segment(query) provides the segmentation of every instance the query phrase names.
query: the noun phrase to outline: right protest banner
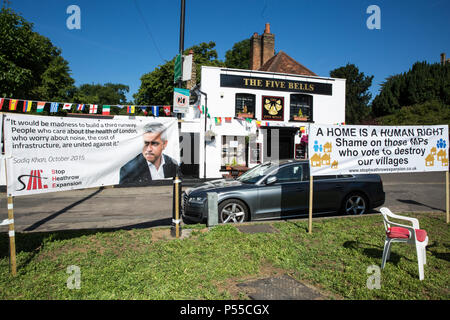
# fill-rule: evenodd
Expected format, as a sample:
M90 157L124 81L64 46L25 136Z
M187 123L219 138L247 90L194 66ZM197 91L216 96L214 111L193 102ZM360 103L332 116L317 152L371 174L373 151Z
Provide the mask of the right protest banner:
M311 124L309 138L310 172L311 176L327 175L386 173L399 173L437 171L449 171L449 140L448 125L422 126L368 126L346 125L325 125Z

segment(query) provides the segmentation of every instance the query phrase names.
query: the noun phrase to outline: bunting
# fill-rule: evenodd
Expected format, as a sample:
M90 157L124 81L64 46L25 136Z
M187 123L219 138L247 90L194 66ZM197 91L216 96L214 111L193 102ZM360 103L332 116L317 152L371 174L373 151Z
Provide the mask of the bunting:
M50 107L50 111L51 113L55 113L58 112L59 103L52 102Z
M166 106L168 105L164 106L163 105L163 109L166 116L170 116L171 114L171 106Z
M89 113L92 114L96 114L98 110L97 111L98 105L94 104L90 104L90 106Z
M17 106L18 100L14 99L11 99L9 105L9 110L11 111L15 111Z
M43 111L45 106L45 102L37 102L37 112L41 112Z
M215 124L217 125L221 125L222 122L221 117L215 117Z
M103 105L102 110L102 115L110 115L110 105Z
M153 106L151 107L152 113L153 116L158 117L159 115L159 107L157 106Z
M30 112L31 110L32 105L32 101L26 100L23 103L23 112Z
M70 110L83 111L85 110L85 106L89 106L89 114L96 114L99 112L97 104L88 104L90 105L61 102L54 102L38 101L4 98L0 98L0 110L2 110L4 105L8 105L10 111L17 111L18 105L20 102L20 111L25 113L32 111L33 103L36 103L36 112L40 113L44 111L46 104L50 103L50 113L57 113L61 104L62 110L66 110L70 112ZM172 116L171 110L172 106L170 105L138 106L133 105L113 105L121 109L127 107L127 114L134 114L137 112L136 107L141 109L145 116L149 114L149 108L151 108L152 114L157 117L162 116ZM103 115L111 115L111 105L100 106ZM200 109L200 105L196 105ZM208 113L207 117L211 117Z

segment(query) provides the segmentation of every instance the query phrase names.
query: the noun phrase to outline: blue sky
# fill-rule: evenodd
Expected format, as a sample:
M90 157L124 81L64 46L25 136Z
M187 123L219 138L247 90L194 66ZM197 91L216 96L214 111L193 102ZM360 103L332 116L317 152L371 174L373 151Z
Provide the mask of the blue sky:
M275 51L282 50L320 76L329 76L330 70L352 63L367 75L375 76L370 92L375 96L386 77L407 71L415 61L440 62L440 53L445 52L450 58L450 0L411 1L401 0L314 0L229 0L225 1L205 0L186 0L185 48L204 42L215 41L219 59L224 60L226 51L232 48L234 43L250 37L255 32L262 33L266 22L271 24L271 31L275 36ZM130 86L129 99L139 90L141 76L174 57L179 52L180 0L116 0L112 1L96 0L10 0L10 7L34 24L34 30L47 37L62 50L62 55L68 62L77 85L85 83L121 83ZM369 30L365 24L370 15L365 12L370 5L379 5L381 12L381 30ZM81 30L69 30L65 24L70 15L65 12L70 5L78 5L81 10Z

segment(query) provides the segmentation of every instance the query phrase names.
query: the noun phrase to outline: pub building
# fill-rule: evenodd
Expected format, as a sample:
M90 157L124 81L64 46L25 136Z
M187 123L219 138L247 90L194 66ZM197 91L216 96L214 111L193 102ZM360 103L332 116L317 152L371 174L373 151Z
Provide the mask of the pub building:
M239 167L250 168L260 163L274 158L285 159L307 159L307 139L309 124L340 124L345 122L345 79L320 77L282 51L275 54L274 45L274 34L270 33L270 25L266 23L265 32L261 35L255 34L251 37L250 70L232 69L216 67L202 66L200 90L202 92L199 107L192 108L183 118L181 125L182 140L190 139L190 150L182 150L189 153L188 157L182 154L182 161L185 161L185 168L194 168L195 175L200 178L220 178L227 174L227 169Z

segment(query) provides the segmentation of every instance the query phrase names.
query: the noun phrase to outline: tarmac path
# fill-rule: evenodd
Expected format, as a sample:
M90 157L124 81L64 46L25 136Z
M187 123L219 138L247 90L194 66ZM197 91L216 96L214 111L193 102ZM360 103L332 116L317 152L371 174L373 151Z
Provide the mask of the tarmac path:
M128 228L145 228L157 226L170 226L172 218L172 202L173 186L164 186L141 187L127 188L98 188L49 193L14 198L14 208L15 228L16 232L30 232L78 229ZM390 208L393 212L430 211L442 212L445 216L446 205L445 200L445 172L434 172L430 173L398 174L387 174L382 176L386 200L384 205ZM0 222L7 218L7 201L6 194L3 190L0 194ZM0 232L7 232L8 226L0 226Z

